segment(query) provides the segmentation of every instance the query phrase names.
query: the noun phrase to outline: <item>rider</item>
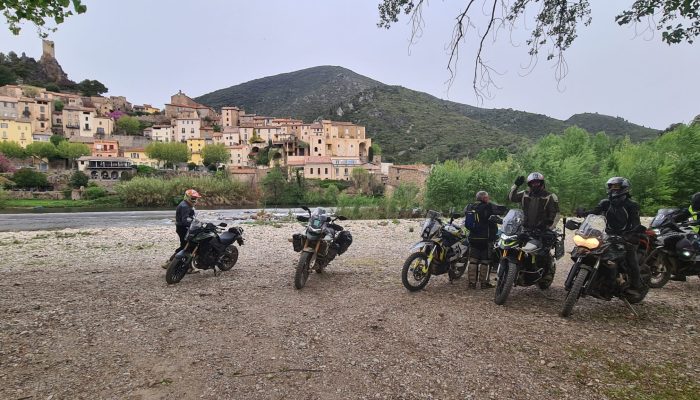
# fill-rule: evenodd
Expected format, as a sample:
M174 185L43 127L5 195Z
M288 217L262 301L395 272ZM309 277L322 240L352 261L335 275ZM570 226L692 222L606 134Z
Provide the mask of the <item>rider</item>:
M559 203L556 195L545 190L545 178L540 172L531 172L527 178L527 184L530 190L522 191L518 191L518 187L522 185L525 181L525 176L519 176L515 181L508 195L508 199L513 202L520 203L523 211L524 217L523 225L527 230L544 232L549 231L553 228L559 217ZM546 273L540 281L544 283L553 280L556 268L551 259L551 256L547 250L546 256L537 257L536 261L538 266L546 271ZM555 244L550 241L545 244L543 240L543 246L548 248Z
M476 193L476 202L468 205L465 209L465 222L470 212L474 212L473 225L469 231L469 241L470 247L468 273L468 286L476 289L477 275L478 270L478 279L481 283L481 289L494 287L489 281L489 270L491 262L491 253L493 250L493 245L496 239L497 224L489 219L492 215L503 215L508 211L507 207L498 205L490 202L489 194L485 191L480 191Z
M186 242L185 238L187 234L189 227L193 220L195 215L195 211L194 207L199 199L202 197L195 189L189 189L185 191L183 200L179 204L176 209L176 219L175 217L176 232L180 240L180 244L171 257L169 261L181 250L185 248ZM168 264L166 263L162 268L167 268Z
M640 208L638 204L631 200L629 180L623 177L612 177L607 182L607 188L608 198L601 200L597 206L591 211L577 210L577 217L583 217L589 214L604 215L607 221L606 232L610 234L620 235L625 238L625 260L630 270L631 286L630 294L636 295L643 286L641 279L637 256L638 239L634 235L641 230L640 215Z
M691 201L689 207L683 209L679 212L674 215L673 218L675 222L684 222L690 219L697 223L698 219L698 214L700 211L700 191L691 196ZM686 281L686 277L683 275L672 275L670 279L676 281ZM696 233L700 233L700 226L696 225L690 228Z

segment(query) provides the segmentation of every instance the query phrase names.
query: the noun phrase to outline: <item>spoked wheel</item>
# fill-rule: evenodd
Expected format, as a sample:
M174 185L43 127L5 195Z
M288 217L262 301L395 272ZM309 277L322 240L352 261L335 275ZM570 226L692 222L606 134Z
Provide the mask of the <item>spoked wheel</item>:
M166 273L166 282L169 284L174 284L179 282L183 278L187 271L189 267L188 263L186 258L173 258L168 267Z
M429 269L427 255L421 252L418 252L411 254L405 262L402 269L402 282L405 288L410 291L417 291L423 289L427 284L431 275Z
M651 260L647 260L646 264L650 269L650 275L649 287L654 288L661 288L667 284L671 276L671 272L667 265L667 261L662 257L655 258Z
M500 260L500 267L506 269L501 275L498 280L495 292L494 302L498 305L503 305L506 301L513 286L518 272L516 263L510 262L506 258Z
M231 245L226 249L226 253L223 256L218 266L221 271L227 271L233 268L237 262L239 254L237 247Z
M584 284L588 275L589 271L584 269L580 269L572 285L571 289L568 293L565 300L563 308L560 315L563 317L567 317L571 315L573 308L579 297L581 293Z
M308 279L309 275L309 269L312 261L315 261L315 253L307 252L302 252L296 268L294 281L294 285L297 290L302 289Z

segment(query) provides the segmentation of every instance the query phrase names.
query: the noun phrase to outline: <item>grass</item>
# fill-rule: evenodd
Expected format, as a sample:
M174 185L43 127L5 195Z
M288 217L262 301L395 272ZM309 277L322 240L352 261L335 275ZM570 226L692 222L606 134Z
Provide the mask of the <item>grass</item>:
M622 362L608 362L608 368L614 377L616 387L604 389L605 394L612 400L624 400L629 399L652 400L672 399L677 400L700 400L700 384L691 377L682 373L678 365L670 362L658 365L642 364L638 366Z
M89 200L69 200L31 199L6 199L0 208L32 208L36 207L51 208L85 208L108 207L122 207L124 206L116 196L114 197L107 197L99 199Z

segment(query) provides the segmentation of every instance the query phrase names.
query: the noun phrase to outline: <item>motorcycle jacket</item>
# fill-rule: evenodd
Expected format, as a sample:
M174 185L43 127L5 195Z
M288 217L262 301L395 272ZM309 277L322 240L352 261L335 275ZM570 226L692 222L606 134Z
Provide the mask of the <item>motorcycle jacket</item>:
M498 230L497 223L489 221L489 218L493 215L503 215L508 211L507 207L494 204L495 203L485 203L480 201L469 205L465 208L465 214L469 211L473 210L477 216L474 227L469 230L469 242L478 241L495 242L497 230Z
M175 222L176 226L182 226L189 227L194 217L195 213L194 207L184 200L182 200L179 204L176 209L176 218Z
M611 201L610 199L604 199L591 211L585 214L604 215L607 221L606 232L610 234L621 235L635 231L641 225L640 218L640 208L638 204L626 196L624 199L616 199Z
M698 212L699 210L695 210L691 204L688 208L681 211L674 216L674 222L681 222L685 221L689 219L696 221L698 220ZM696 233L700 233L700 226L693 226L691 229Z
M513 185L508 195L509 200L516 203L520 203L524 214L524 221L523 226L527 229L551 229L557 221L559 214L559 205L557 196L549 192L543 188L535 194L529 191L517 191L517 186Z

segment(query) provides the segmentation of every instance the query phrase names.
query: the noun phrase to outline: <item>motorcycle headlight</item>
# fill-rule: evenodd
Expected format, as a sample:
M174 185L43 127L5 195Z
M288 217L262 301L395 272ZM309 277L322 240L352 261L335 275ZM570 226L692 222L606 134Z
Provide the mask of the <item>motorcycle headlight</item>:
M576 246L584 247L590 249L594 249L600 246L600 241L596 238L585 238L579 235L574 235L573 241Z
M660 233L660 229L654 229L652 230L656 236L659 236L661 232Z
M690 251L686 250L685 250L681 253L684 257L688 258L690 257L692 253Z

